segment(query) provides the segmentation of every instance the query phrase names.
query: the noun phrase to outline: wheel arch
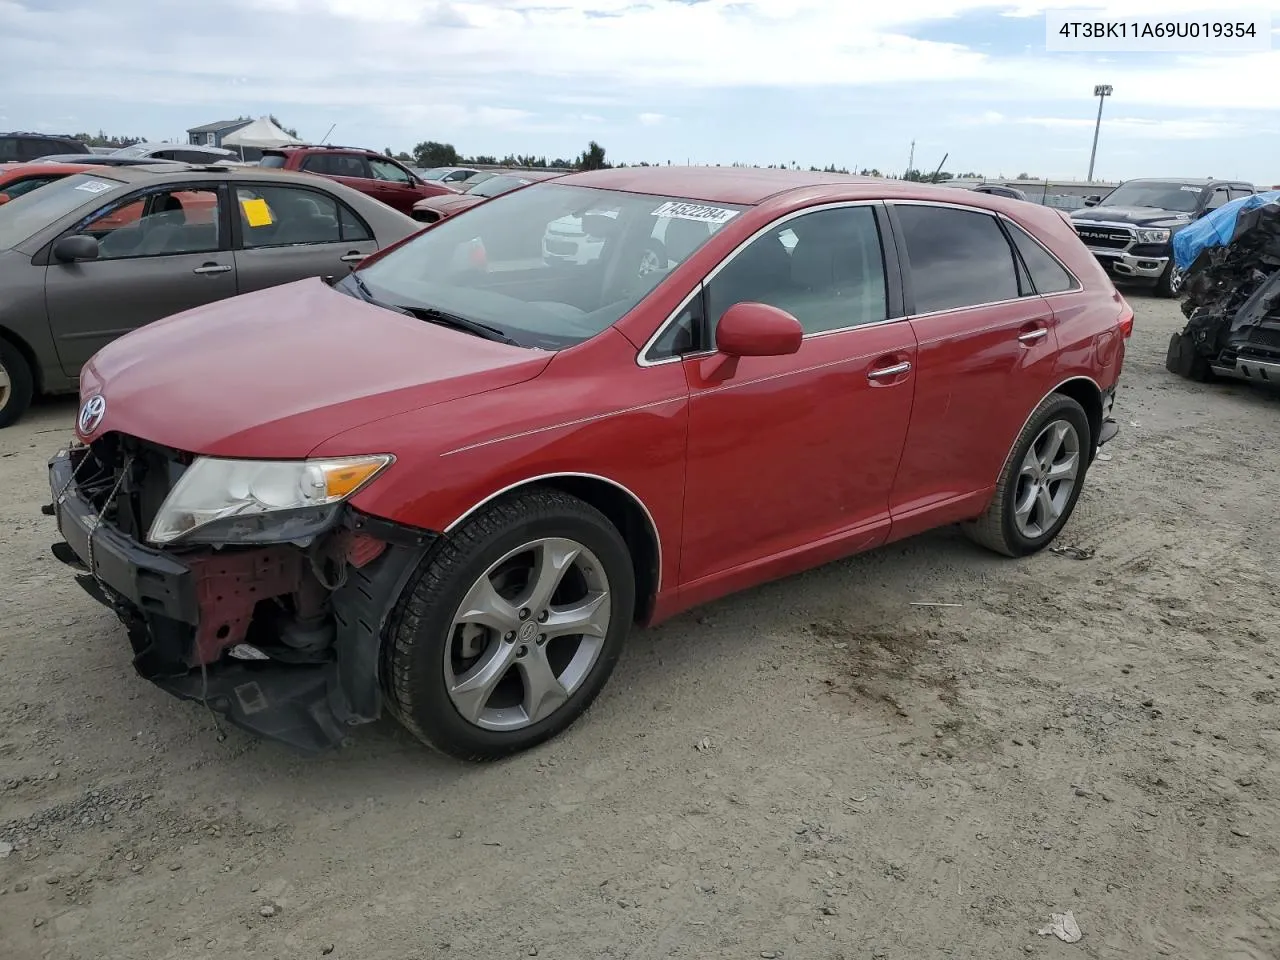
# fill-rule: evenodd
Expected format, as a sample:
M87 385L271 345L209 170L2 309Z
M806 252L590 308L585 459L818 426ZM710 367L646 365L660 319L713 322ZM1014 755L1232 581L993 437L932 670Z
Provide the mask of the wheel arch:
M1070 397L1080 404L1088 417L1091 435L1090 442L1089 457L1091 461L1097 449L1097 438L1101 435L1103 409L1102 390L1094 380L1086 376L1077 376L1065 381L1050 391L1050 395L1057 393Z
M17 334L10 328L0 325L0 338L15 348L27 363L31 372L34 394L39 397L44 391L44 371L39 363L34 350L28 342Z
M636 580L635 622L643 623L650 617L661 582L662 556L661 539L651 512L638 495L620 482L596 474L580 473L558 473L532 477L507 486L491 494L471 507L448 525L443 532L447 535L481 509L498 498L533 487L549 487L578 498L600 511L621 534L631 554Z

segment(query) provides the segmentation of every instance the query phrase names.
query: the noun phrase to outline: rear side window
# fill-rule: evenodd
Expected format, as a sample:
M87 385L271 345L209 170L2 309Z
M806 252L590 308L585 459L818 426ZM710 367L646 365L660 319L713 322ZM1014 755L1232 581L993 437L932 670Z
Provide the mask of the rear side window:
M1035 292L1043 295L1067 291L1075 288L1076 283L1071 275L1046 249L1026 232L1015 224L1006 221L1006 227L1030 275Z
M896 215L903 232L914 295L914 312L918 314L943 311L1015 299L1020 295L1017 269L1011 248L995 217L988 214L939 206L895 204Z
M286 164L286 157L278 154L264 154L259 161L259 166L270 168L283 168Z
M292 187L255 185L236 188L240 211L243 245L246 249L269 247L361 241L369 239L368 231L353 213L331 196L312 190Z

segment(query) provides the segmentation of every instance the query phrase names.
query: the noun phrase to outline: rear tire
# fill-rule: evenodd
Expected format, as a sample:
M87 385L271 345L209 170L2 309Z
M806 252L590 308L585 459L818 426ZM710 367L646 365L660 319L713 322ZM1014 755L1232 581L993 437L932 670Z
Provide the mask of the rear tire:
M525 750L561 733L588 709L612 673L634 616L635 582L632 560L623 537L602 513L579 499L551 488L532 488L494 501L452 533L428 556L398 602L389 627L384 682L391 712L419 739L436 750L469 761L493 760Z
M980 519L961 525L968 538L984 547L1010 557L1023 557L1040 551L1054 539L1069 520L1079 496L1092 455L1093 434L1083 407L1074 399L1055 392L1040 403L1017 438L1001 472L992 501Z
M34 377L30 366L20 350L7 340L0 338L0 428L5 428L17 422L30 406L34 396Z

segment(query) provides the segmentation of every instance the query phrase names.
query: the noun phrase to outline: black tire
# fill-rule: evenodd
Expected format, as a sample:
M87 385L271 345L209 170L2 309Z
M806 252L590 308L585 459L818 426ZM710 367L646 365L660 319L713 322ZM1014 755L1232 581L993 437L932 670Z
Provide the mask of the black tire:
M0 338L0 371L5 375L0 377L0 429L10 426L18 421L30 406L34 396L34 377L30 366L21 351L7 340Z
M1162 298L1175 298L1180 296L1184 283L1184 275L1176 269L1175 261L1170 257L1168 265L1157 281L1155 288L1156 295Z
M535 487L497 499L449 535L428 555L400 598L389 625L383 680L391 713L419 740L443 753L469 761L495 760L530 748L561 733L586 711L612 674L635 614L635 579L632 559L622 536L602 513L581 500L554 489ZM462 716L448 693L445 660L453 640L453 617L464 597L490 566L512 550L541 537L568 537L588 548L603 566L611 598L610 615L601 651L579 686L556 711L538 722L513 731L496 731L482 728Z
M1213 382L1217 377L1210 365L1209 360L1198 351L1192 338L1180 332L1172 335L1167 351L1165 365L1168 371L1186 379L1203 383Z
M995 552L1011 557L1027 556L1043 549L1055 538L1070 518L1080 494L1093 454L1093 438L1087 414L1077 401L1062 394L1055 393L1046 398L1036 409L1017 438L1002 469L993 498L984 514L976 520L963 524L961 528L972 541ZM1074 484L1059 518L1039 536L1030 538L1017 528L1014 515L1021 466L1030 449L1046 428L1056 421L1066 421L1076 430L1079 460Z

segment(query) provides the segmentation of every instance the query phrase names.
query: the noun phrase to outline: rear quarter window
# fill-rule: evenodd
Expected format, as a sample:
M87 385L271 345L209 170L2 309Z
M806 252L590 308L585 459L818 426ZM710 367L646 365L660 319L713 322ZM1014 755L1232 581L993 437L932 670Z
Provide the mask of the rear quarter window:
M1017 250L1030 275L1036 293L1043 295L1068 291L1077 288L1078 284L1073 277L1048 250L1024 230L1015 224L1006 221L1006 226Z

